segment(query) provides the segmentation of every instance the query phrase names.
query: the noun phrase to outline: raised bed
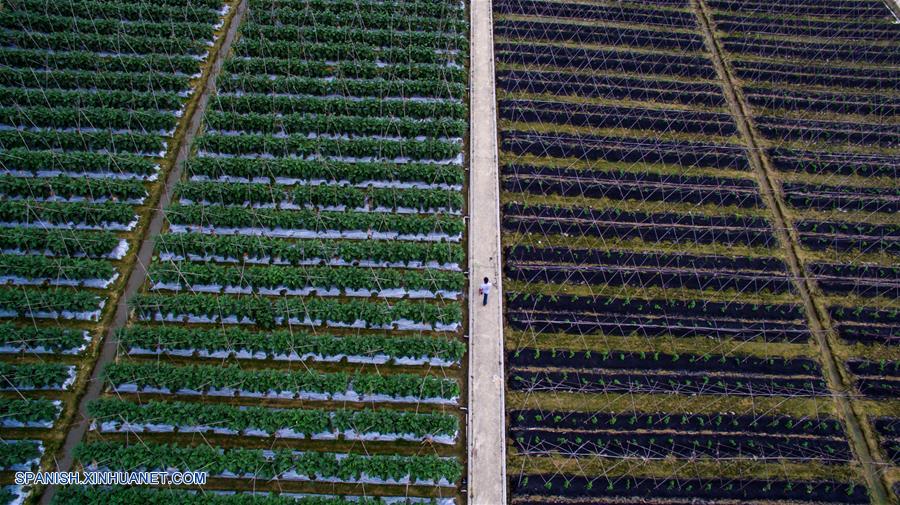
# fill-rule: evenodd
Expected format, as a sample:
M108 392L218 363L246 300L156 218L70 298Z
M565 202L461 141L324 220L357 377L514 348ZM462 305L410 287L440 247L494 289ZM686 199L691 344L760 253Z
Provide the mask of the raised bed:
M802 220L795 223L802 244L814 250L834 249L839 251L858 250L865 252L879 252L891 254L900 254L900 228L893 225L873 225L862 223L851 223L843 222Z
M773 435L825 437L839 439L845 437L843 427L838 419L826 417L803 418L746 414L738 415L728 413L710 414L696 414L659 412L650 414L642 413L576 412L533 410L515 410L509 412L508 421L511 428L522 430L541 428L560 430L586 430L590 431L607 430L628 433L636 431L675 431L679 433L737 433L746 432Z
M711 478L707 479L688 478L668 479L600 476L591 478L567 475L524 475L511 479L512 492L516 495L550 497L566 496L575 497L617 497L636 499L674 499L678 498L716 500L779 500L820 503L825 502L863 504L870 502L864 485L836 481L772 480Z
M764 116L758 116L754 119L758 129L762 134L771 139L781 141L785 140L827 144L832 143L846 143L854 145L870 145L888 148L895 146L900 138L900 126L868 123L836 121L825 121Z
M768 151L776 168L783 171L802 172L818 174L854 175L867 176L900 177L900 157L886 155L868 154L837 153L813 151L802 151L780 148L775 148Z
M605 50L519 43L496 43L495 54L498 62L507 64L544 66L560 69L572 68L582 70L605 71L687 77L706 79L716 78L715 70L710 60L703 56L677 56L665 54L632 52L624 50Z
M797 112L805 111L812 112L826 111L842 114L850 114L873 115L879 117L892 117L900 113L900 100L887 95L877 94L852 94L824 91L785 89L779 88L744 87L743 91L747 100L751 105L764 109L773 109Z
M875 65L894 65L900 61L900 55L890 46L871 45L858 42L841 41L840 44L811 42L800 42L781 40L774 41L761 38L726 37L722 42L726 50L734 53L755 55L768 58L780 58L810 60L824 60L828 61L839 60L854 63L867 63Z
M773 321L750 322L719 318L657 317L652 316L598 315L575 312L546 312L531 310L511 310L506 314L511 327L539 334L548 333L567 333L575 335L586 335L595 334L617 336L628 336L633 334L644 337L668 336L683 337L706 337L716 339L723 339L801 342L808 340L811 334L805 323L796 323Z
M818 210L847 210L873 212L893 213L900 212L900 189L893 188L865 187L858 187L846 185L836 186L784 182L782 186L787 202L798 208L806 208Z
M526 21L503 19L497 19L493 25L495 38L526 39L532 40L576 42L582 44L617 45L688 51L702 51L704 47L703 39L697 34L651 30L644 28L634 28L602 27L594 25L583 25L571 23L555 23L539 21Z
M142 461L141 467L150 470L169 470L194 471L201 468L212 476L227 478L264 479L383 484L408 484L453 486L461 475L462 467L455 459L432 456L401 456L367 455L352 453L304 452L281 449L274 450L221 448L212 446L181 446L173 444L146 444L128 445L118 442L95 442L78 445L74 452L76 458L89 464L93 469L134 470L125 462Z
M452 411L465 397L465 378L458 368L465 356L461 295L465 290L464 156L469 114L467 106L468 15L464 5L452 1L312 0L303 3L274 0L248 0L235 43L225 58L182 177L176 184L145 283L131 300L128 323L117 332L118 356L102 370L105 389L98 402L90 402L91 431L73 456L86 470L208 470L218 491L202 494L208 501L256 498L230 494L254 482L287 482L313 497L286 495L284 500L353 502L332 496L362 483L372 502L393 503L393 496L441 494L441 505L455 500L462 477L461 417ZM137 503L170 499L167 490L158 489L129 498ZM74 493L75 500L118 499L114 494ZM441 456L412 456L417 447L433 446ZM305 450L256 449L274 441ZM116 442L139 436L149 444L131 445ZM198 436L222 444L194 446ZM345 451L363 443L365 455ZM179 6L183 0L159 0L166 6ZM94 0L71 0L83 7Z
M716 84L662 80L658 79L648 80L632 77L528 70L498 70L496 76L496 87L509 92L522 92L540 94L648 101L694 105L723 106L725 102L720 89Z
M715 10L745 12L762 12L802 17L804 16L843 17L851 18L876 19L888 18L889 14L880 3L863 0L827 0L815 3L805 0L791 0L775 4L757 1L727 0L711 0L709 5Z
M501 135L501 148L506 151L521 155L528 154L561 158L569 157L590 160L603 160L613 162L646 163L665 163L686 166L696 165L737 170L745 170L749 167L744 149L740 147L694 142L673 141L654 139L621 138L557 133L533 133L517 131L504 131Z
M510 367L531 369L540 368L555 368L627 370L644 369L687 372L744 373L766 375L821 375L820 367L815 361L805 358L758 357L747 355L732 355L728 356L712 354L701 355L691 354L669 354L658 352L636 352L613 350L601 352L590 351L548 350L524 348L509 352L506 359Z
M658 175L646 173L611 172L551 167L539 167L516 165L506 165L500 168L504 190L514 193L529 193L541 195L557 195L569 197L607 198L619 200L634 200L648 202L658 201L676 203L686 203L754 208L763 204L753 180L718 177L688 177L672 175Z
M746 81L766 82L784 84L797 84L809 86L862 88L875 90L896 89L900 81L900 72L893 69L861 68L842 66L827 66L808 62L801 64L783 63L743 60L733 60L731 63L738 77Z
M696 26L696 20L690 12L655 9L632 6L609 6L537 0L501 0L493 5L495 11L499 14L522 15L533 15L545 17L609 21L636 24L654 25L679 28L690 28ZM669 1L665 3L684 4L682 0Z
M771 35L796 36L831 38L835 37L868 40L894 40L896 36L896 31L889 23L876 20L867 21L863 20L857 21L848 19L836 20L825 18L758 17L747 15L733 15L719 13L715 15L716 27L722 31L734 33L753 33Z
M671 109L627 107L579 103L510 99L503 99L498 102L500 119L522 122L531 122L545 124L557 124L598 128L617 128L729 136L736 133L736 128L729 115L720 113Z
M816 461L827 464L845 464L852 459L849 445L844 441L824 441L802 438L741 434L690 435L660 432L642 433L605 433L572 431L560 432L545 430L512 431L510 433L518 452L533 456L552 455L556 454L571 457L637 458L648 460L672 458L685 459L707 458L716 459L735 459Z
M507 248L505 272L511 279L519 281L564 284L651 286L708 290L734 289L740 291L762 291L787 292L793 289L784 264L778 260L761 258L706 256L683 254L665 254L643 253L620 250L603 251L560 247L540 248L517 246Z
M826 396L831 393L823 379L780 377L770 378L741 375L725 376L702 374L664 374L647 371L640 373L612 373L573 371L553 372L513 370L509 372L508 387L514 391L550 393L629 394L660 394L758 396L764 397L773 396L804 397Z
M818 284L823 291L830 294L852 294L869 297L883 296L889 298L895 298L900 297L900 269L893 267L884 267L873 265L850 265L835 263L821 263L817 262L808 264L807 268L815 277Z
M768 246L776 243L766 220L755 218L695 216L672 214L649 214L611 210L595 211L591 209L577 207L569 208L553 208L545 206L520 206L516 204L505 205L502 226L505 230L521 233L531 233L547 235L562 234L577 236L588 236L624 238L639 238L648 242L681 242L738 244Z

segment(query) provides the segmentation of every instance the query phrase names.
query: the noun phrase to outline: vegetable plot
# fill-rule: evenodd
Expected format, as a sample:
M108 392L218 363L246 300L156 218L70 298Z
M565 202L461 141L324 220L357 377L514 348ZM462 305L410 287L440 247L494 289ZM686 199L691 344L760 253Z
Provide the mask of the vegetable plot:
M146 429L158 430L162 427L240 436L271 436L291 438L320 438L341 435L347 440L376 436L381 439L421 440L439 438L451 444L459 432L458 419L451 414L401 412L387 409L354 411L350 410L292 409L283 410L254 407L240 408L217 404L194 404L186 402L151 402L143 404L108 399L97 401L89 405L89 413L101 426L101 431L119 431L140 432Z
M759 2L663 0L590 3L541 0L502 0L493 2L496 67L503 272L508 494L512 503L543 505L562 503L778 502L868 502L851 433L835 415L833 375L819 362L798 278L816 278L825 292L846 297L839 305L852 305L865 296L882 319L861 331L861 323L875 320L868 312L841 323L841 337L896 342L899 335L892 315L896 283L889 265L874 264L895 252L894 188L887 179L896 175L895 71L892 67L895 25L867 16L876 4L861 0ZM894 379L870 368L857 374L857 395L896 395ZM800 276L790 253L796 236L816 250ZM774 183L767 177L770 164L791 175ZM827 89L835 82L860 87L851 95ZM782 222L798 214L797 233L784 234ZM836 248L843 258L865 256L845 266L828 253ZM843 226L843 215L865 217L864 224ZM772 200L786 202L790 210L773 214ZM869 64L865 69L842 64L850 58ZM832 177L807 178L817 171Z
M132 266L134 256L160 192L160 180L174 158L168 149L179 146L196 85L201 83L230 7L225 0L62 0L51 3L25 0L4 3L0 20L0 239L0 389L10 392L0 404L0 428L5 429L0 466L3 470L38 470L41 460L55 461L72 419L87 380L76 381L76 371L90 372L98 355L94 340L107 332L106 325ZM21 503L40 499L29 495L35 488L4 487L1 502Z
M159 327L134 325L120 331L117 336L121 347L131 354L168 353L175 355L196 351L197 355L203 357L218 357L232 354L241 358L291 360L335 361L345 358L350 362L359 361L393 362L399 364L412 364L420 362L438 365L458 364L465 353L465 344L452 338L423 335L391 336L372 334L353 336L341 336L318 333L310 334L297 331L274 331L259 333L236 328L218 329L183 328L172 326Z
M271 451L240 449L223 449L207 446L187 447L175 445L142 444L129 446L119 443L94 442L77 446L75 456L82 461L96 462L96 467L114 470L131 470L141 468L149 470L175 469L186 471L201 467L212 476L252 476L259 479L300 480L322 480L326 482L419 483L448 486L459 479L463 467L454 459L431 456L391 456L330 453L322 452L300 452L282 449Z
M316 395L324 395L329 398L362 401L366 400L407 402L454 403L461 393L456 380L410 374L385 375L362 373L321 373L314 371L244 370L236 366L217 367L202 365L176 366L148 363L120 363L107 365L104 373L107 383L113 388L127 393L136 391L197 394L205 393L216 396L231 396L236 391L248 396L296 397L316 399ZM16 378L23 376L34 383L46 379L40 374L43 370L24 369L11 371Z
M769 176L789 210L786 225L794 228L804 275L812 280L819 306L828 308L828 315L820 317L838 336L828 349L842 369L838 388L855 391L849 399L855 412L853 423L868 424L867 414L895 413L900 383L897 372L900 325L897 318L899 296L897 258L900 253L900 232L896 218L898 210L898 162L897 95L897 46L900 36L892 11L877 2L846 0L766 2L737 2L730 0L707 0L721 43L727 52L724 63L734 68L749 106L747 114L759 135L758 143L774 169ZM883 436L884 448L873 455L879 467L897 466L896 443ZM884 488L893 486L896 495L896 483L887 478Z
M176 182L143 287L130 301L129 323L117 332L118 358L103 369L104 394L90 405L91 430L75 456L80 466L117 470L182 468L209 471L223 493L254 487L288 493L293 503L428 503L450 505L458 501L465 447L459 409L466 385L463 310L466 211L464 152L468 126L468 15L465 4L447 0L249 0L205 110L181 179ZM129 495L81 490L62 495L76 503L110 499L164 502L181 496L155 488ZM160 118L137 116L119 119L141 125L148 138L166 126ZM147 60L142 73L166 65L179 68L172 79L190 78L177 61ZM151 171L117 180L124 188L162 174ZM144 37L146 19L134 20L127 36ZM198 22L188 8L172 31ZM277 503L279 497L240 495L234 499ZM147 82L166 95L175 82ZM123 443L134 434L151 443L144 447ZM203 503L217 503L230 495L209 493ZM80 62L78 72L92 72L90 62ZM215 443L196 446L198 434ZM125 58L123 65L138 69L139 62ZM108 168L91 161L92 174ZM275 441L277 450L260 450ZM89 75L71 77L89 83ZM34 161L28 170L44 170Z
M60 489L53 503L57 505L67 504L78 505L96 505L120 499L123 503L145 503L151 500L161 505L177 504L190 505L386 505L397 501L386 501L380 497L366 496L350 496L346 497L322 495L304 496L289 494L235 493L231 494L197 493L187 490L169 488L161 489L134 487L88 487L68 486ZM415 501L411 503L422 503L426 505L446 505L447 499L424 499L424 501Z

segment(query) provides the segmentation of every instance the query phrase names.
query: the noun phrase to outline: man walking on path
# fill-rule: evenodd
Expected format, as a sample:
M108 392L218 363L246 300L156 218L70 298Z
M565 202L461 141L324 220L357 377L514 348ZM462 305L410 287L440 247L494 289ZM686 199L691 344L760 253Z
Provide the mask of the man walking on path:
M479 293L483 295L483 307L487 304L488 299L488 295L492 286L488 278L489 277L484 277L482 286L480 286Z

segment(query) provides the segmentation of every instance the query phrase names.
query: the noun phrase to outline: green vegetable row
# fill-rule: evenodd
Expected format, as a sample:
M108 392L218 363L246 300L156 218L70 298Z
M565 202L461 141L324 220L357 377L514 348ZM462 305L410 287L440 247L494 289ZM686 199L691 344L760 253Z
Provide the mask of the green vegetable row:
M6 470L16 465L20 465L41 456L41 445L39 441L25 440L6 440L0 443L0 470Z
M57 197L63 198L82 197L89 199L114 198L124 200L139 200L147 196L146 187L139 181L131 180L92 178L78 178L64 175L44 178L17 177L4 175L0 175L0 194L15 197L42 199Z
M456 61L452 53L440 52L433 48L423 47L392 47L384 48L356 43L298 43L291 41L277 41L241 39L234 49L236 57L291 58L312 61L320 60L333 61L360 61L407 64L423 63L436 64L445 64Z
M445 81L455 83L466 83L466 70L461 67L451 67L444 65L425 63L382 65L372 62L345 61L339 62L312 61L274 58L242 58L228 60L226 67L227 71L232 72L231 79L236 78L238 73L244 77L255 78L260 74L269 75L314 77L318 78L331 77L342 79L383 79L387 80L402 79Z
M24 345L29 348L40 347L57 352L78 348L85 343L84 330L54 326L50 327L28 326L16 326L10 323L0 323L0 346L20 346ZM0 414L0 418L5 417Z
M107 487L70 485L60 487L51 501L52 505L122 505L141 504L164 505L389 505L439 505L437 499L424 499L420 502L394 501L385 501L379 497L311 495L298 495L282 496L277 494L247 493L220 494L212 493L199 493L189 490L174 488L148 487Z
M159 389L166 388L173 392L184 389L203 392L212 389L239 389L246 392L267 394L273 391L298 393L302 391L320 394L342 394L351 390L358 394L371 395L385 395L394 398L412 397L422 399L437 398L447 400L457 398L460 393L459 385L455 380L436 377L407 374L388 375L361 373L350 374L341 372L323 373L310 370L283 370L261 369L246 370L239 367L226 365L208 366L197 365L177 366L154 362L146 363L119 362L109 364L103 371L105 380L112 388L131 383L141 388L151 387Z
M461 245L449 243L438 243L335 240L313 240L289 241L261 236L221 235L215 236L197 233L161 234L156 239L156 253L169 253L185 259L192 255L201 257L218 256L238 261L249 259L260 261L267 257L269 263L287 262L295 266L316 259L326 262L332 259L342 260L348 263L362 261L387 262L391 264L421 262L436 262L440 264L461 264L466 257ZM0 230L0 244L2 244L3 230Z
M0 228L0 250L15 250L28 253L36 252L40 255L46 251L53 256L85 256L94 258L103 257L111 253L119 244L119 240L112 232L104 231L92 231L57 229L25 228L18 227L14 228Z
M0 419L25 423L50 422L54 421L60 413L60 407L54 404L52 400L36 398L23 399L13 398L0 398Z
M329 299L313 298L308 299L288 298L271 299L260 297L215 296L202 294L181 294L168 296L147 294L140 294L130 301L132 306L142 318L151 319L158 313L165 315L187 315L218 320L234 316L240 321L246 318L263 328L270 328L279 322L286 324L289 319L320 321L325 325L329 321L348 325L364 321L368 327L384 327L398 320L405 320L433 325L460 323L462 314L459 304L440 305L426 302L401 300L393 303L354 300L343 302ZM0 298L0 310L4 307Z
M114 133L110 131L91 132L71 131L47 131L5 130L0 132L0 147L7 149L23 148L31 150L47 150L60 149L70 151L99 150L155 155L164 149L163 138L158 135L133 132L125 133Z
M214 34L212 24L171 21L165 23L140 21L128 23L123 23L117 20L107 19L91 19L54 15L47 15L42 12L34 11L15 11L0 13L0 26L13 30L26 28L32 31L45 33L54 32L90 33L116 36L122 34L131 36L170 37L210 40ZM220 0L210 0L210 7L219 8L213 5Z
M0 107L0 123L12 126L54 128L67 128L71 127L109 129L122 129L140 132L166 132L175 128L178 119L171 111L143 110L129 110L89 107L54 107L36 106Z
M102 71L68 70L36 71L30 68L26 69L0 68L0 85L26 88L100 90L119 90L141 92L168 91L181 91L189 88L189 77L185 75L177 75L153 72L124 72Z
M280 430L289 429L309 437L316 434L342 432L352 430L358 433L377 433L382 435L401 434L411 434L418 438L429 436L455 436L459 428L458 417L449 414L408 412L385 409L372 410L280 409L257 407L241 408L233 405L151 401L143 404L115 399L99 399L89 403L87 409L90 416L101 422L108 422L136 424L165 424L182 427L205 426L242 432L249 430L261 430L271 435Z
M414 118L418 119L445 118L465 121L468 116L468 110L465 104L453 101L434 101L422 102L394 99L357 99L322 97L297 97L254 94L248 94L240 96L232 95L217 96L212 99L209 110L236 113L251 113L263 111L268 113L287 114L310 114L376 117L389 116ZM232 62L243 61L257 62L260 60L228 60Z
M69 378L69 374L73 367L67 365L52 363L20 364L11 364L0 361L0 388L6 389L19 388L48 389L58 389Z
M128 54L188 54L199 55L204 53L207 48L204 39L195 39L175 37L158 37L136 36L120 34L114 36L102 34L73 32L51 33L40 33L29 31L7 31L0 32L0 44L27 49L39 49L51 51L86 51L109 52Z
M0 104L38 107L63 107L165 111L171 112L180 109L183 99L174 93L140 93L125 91L103 91L99 90L85 91L78 90L74 91L65 90L41 89L0 88Z
M18 170L35 172L47 170L54 170L71 173L100 173L133 174L141 176L147 176L155 173L157 169L154 162L141 156L125 153L118 153L114 154L72 151L68 152L62 152L47 150L32 150L24 148L14 148L0 152L0 164L10 170Z
M207 264L156 262L151 265L148 275L151 282L160 282L170 285L175 284L187 289L207 285L217 285L225 287L245 287L257 290L283 288L294 290L309 288L339 289L343 291L364 289L376 292L383 290L397 289L459 292L464 289L465 279L462 273L439 270L401 270L386 268L291 266L254 266L246 265L240 268ZM4 256L0 256L0 276L8 271L26 274L27 270L14 268L21 265L12 265L8 268ZM47 273L55 267L49 263L41 272ZM22 261L23 265L34 261L29 259ZM48 263L55 260L41 259ZM98 262L105 266L110 264L103 262ZM56 272L61 270L57 265Z
M182 0L165 0L154 2L135 1L129 2L115 2L87 0L56 0L49 2L42 0L16 0L14 12L23 11L43 12L49 15L55 15L95 20L106 19L145 22L192 22L214 24L219 20L218 10L221 5L221 0L202 0L195 3L187 4Z
M455 158L461 151L461 145L455 142L430 139L420 141L407 139L395 140L368 138L335 139L322 137L311 139L306 134L296 134L283 137L257 134L226 135L206 134L195 140L196 147L207 152L235 155L251 155L270 154L277 157L289 157L324 156L385 159L407 158L418 161L425 160L446 160ZM139 145L143 146L145 152L150 152L149 136L144 138L135 134L122 136L121 144L134 137L135 149ZM26 145L35 145L40 148L46 145L53 145L53 139L46 136L34 136L34 141L30 143L26 140ZM104 134L100 137L91 144L108 145L111 135ZM0 145L18 145L5 137L13 137L11 134L0 138ZM0 131L0 135L8 133L22 133ZM138 139L146 141L146 144L139 144Z
M413 26L420 26L419 30L431 28L413 24L420 17L431 17L437 20L456 21L464 21L466 11L451 2L417 1L387 1L315 0L308 2L277 2L270 0L254 0L248 20L266 24L280 24L291 25L314 24L314 20L321 16L326 18L330 15L351 15L350 19L365 20L382 16L394 16L397 20ZM355 26L357 23L348 23L347 26Z
M328 357L344 355L372 357L378 355L385 355L395 359L437 358L449 362L460 362L465 352L465 344L455 339L444 337L418 336L393 336L366 334L341 337L324 333L311 334L298 331L273 331L261 333L238 328L221 328L210 329L188 328L168 325L163 326L132 325L117 331L117 338L124 349L138 348L164 351L194 349L210 352L223 351L242 351L254 353L262 352L270 356L294 353L299 355L312 354Z
M381 29L394 30L398 32L418 30L432 32L438 31L452 33L465 33L469 27L467 21L462 19L453 19L447 16L433 17L427 15L414 15L400 16L393 13L375 13L369 12L364 14L353 12L336 13L321 11L312 12L308 10L304 11L272 6L267 11L251 10L248 22L273 25L279 24L290 25L309 25L341 27L346 26L358 26L367 29Z
M452 238L462 233L464 224L461 218L436 215L403 215L361 212L320 212L308 210L281 210L234 207L172 204L167 211L167 217L171 223L181 225L194 225L221 228L236 228L253 227L266 229L328 231L372 231L386 233L396 232L402 235L425 235L431 233L442 233ZM3 209L7 204L0 203L0 217L4 216Z
M70 223L80 224L96 228L104 228L112 224L127 224L134 220L136 216L131 205L123 203L91 203L75 202L71 203L49 202L37 202L24 200L0 202L0 222L7 223L46 223L54 225L66 225Z
M353 163L328 160L304 160L289 158L272 159L262 158L241 158L195 157L188 160L185 169L189 177L201 176L216 179L226 176L231 177L242 177L250 179L261 177L309 180L346 181L357 184L373 181L453 185L462 185L465 176L462 167L452 164L442 165L438 164L363 162ZM5 156L0 152L0 161Z
M273 8L269 13L256 12L257 16L253 21L261 23L294 25L313 24L320 26L332 26L336 27L357 26L366 29L380 29L393 30L397 32L410 31L442 32L451 33L466 33L468 26L467 21L462 19L454 19L448 16L436 17L425 15L412 15L402 16L380 13L366 13L363 17L356 13L339 13L300 11L288 8ZM260 15L264 16L269 15L269 19L260 19Z
M205 116L208 129L248 132L271 134L280 133L310 133L336 135L346 134L367 136L436 137L463 137L467 128L467 121L442 118L424 119L308 114L286 114L282 115L255 113L209 112ZM4 109L0 108L0 121L5 120Z
M278 76L273 79L265 75L224 74L217 81L217 86L221 94L229 92L279 94L326 96L334 95L378 98L411 97L446 98L462 99L467 93L466 84L437 80L361 79L340 79ZM0 85L7 81L3 72L0 72Z
M52 290L46 289L0 288L0 311L12 311L19 317L26 317L38 312L92 312L100 309L102 298L92 293L84 291L57 289Z
M401 208L416 209L423 213L439 209L460 210L463 204L463 198L460 192L440 189L358 188L350 186L324 185L309 186L305 185L287 186L276 186L267 184L210 182L180 182L176 188L177 197L195 202L226 205L264 204L279 204L310 205L318 207L345 206L352 209L365 207L391 209ZM0 178L0 193L3 188Z
M50 258L43 256L0 255L0 277L7 276L13 276L31 279L50 278L48 279L75 280L110 279L117 272L108 261L74 258Z
M334 27L317 25L275 25L255 23L246 23L241 27L242 41L249 40L277 42L310 43L308 42L347 44L359 44L384 47L412 46L446 50L467 50L469 44L465 36L453 33L417 31L400 31L393 29L361 29L353 27Z
M228 472L239 475L252 474L258 479L269 480L291 470L312 479L333 477L346 482L355 482L361 480L364 474L373 478L400 480L407 477L415 483L443 479L453 483L461 477L462 466L454 459L431 456L402 456L343 454L316 452L297 452L287 449L275 449L273 456L266 456L262 449L222 449L206 445L192 447L169 444L140 443L130 446L120 442L93 442L81 444L74 449L74 457L86 465L95 462L100 466L114 470L155 469L202 470L213 476Z
M14 67L24 67L57 70L86 70L98 72L145 72L180 73L191 75L199 71L199 62L191 56L167 55L118 55L114 57L104 57L92 52L84 51L74 51L58 53L41 50L10 48L0 48L0 63Z

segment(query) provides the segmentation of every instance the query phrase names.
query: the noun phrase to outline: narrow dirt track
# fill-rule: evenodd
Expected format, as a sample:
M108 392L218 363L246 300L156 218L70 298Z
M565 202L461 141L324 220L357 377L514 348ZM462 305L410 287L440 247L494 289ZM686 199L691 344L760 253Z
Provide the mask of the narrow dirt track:
M104 338L100 354L94 366L84 395L79 402L78 409L61 450L62 458L56 461L55 471L70 471L74 463L73 449L83 438L90 424L86 408L89 402L99 397L103 389L101 374L106 364L115 359L118 343L115 339L115 332L127 324L129 316L129 302L145 282L154 247L154 239L161 232L164 222L165 211L173 197L175 184L180 180L185 162L190 154L193 140L199 131L201 123L210 95L214 91L216 78L220 72L247 7L247 0L241 0L231 18L222 44L216 54L204 86L200 93L179 146L176 158L167 178L158 204L152 213L150 223L140 244L136 260L121 297L118 301L113 319ZM45 505L51 502L56 490L56 486L48 486L42 495L39 503Z

